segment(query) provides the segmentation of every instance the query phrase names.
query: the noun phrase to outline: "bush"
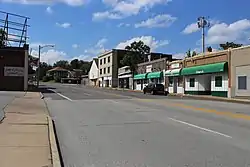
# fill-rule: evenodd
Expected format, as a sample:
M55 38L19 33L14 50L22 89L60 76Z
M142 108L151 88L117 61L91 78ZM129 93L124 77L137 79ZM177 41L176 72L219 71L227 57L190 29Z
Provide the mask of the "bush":
M50 81L50 77L48 76L44 76L42 79L43 82L47 82Z
M54 78L55 82L61 83L59 82L61 82L61 78L60 77L56 77Z

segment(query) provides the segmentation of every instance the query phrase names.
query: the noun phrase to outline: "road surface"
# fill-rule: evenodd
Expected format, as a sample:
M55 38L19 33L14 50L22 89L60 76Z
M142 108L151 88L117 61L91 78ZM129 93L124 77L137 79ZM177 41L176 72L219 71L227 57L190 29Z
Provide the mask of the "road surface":
M56 128L63 161L65 167L223 167L246 167L250 166L250 105L201 100L197 100L186 98L144 95L141 93L110 90L73 85L49 84L51 85L43 85L50 90L44 91L45 99L52 117L55 121Z

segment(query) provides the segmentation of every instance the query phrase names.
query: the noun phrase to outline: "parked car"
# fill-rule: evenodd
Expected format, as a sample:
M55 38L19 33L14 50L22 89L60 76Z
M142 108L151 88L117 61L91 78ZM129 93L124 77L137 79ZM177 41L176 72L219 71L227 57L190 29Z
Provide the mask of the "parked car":
M143 92L144 94L149 93L154 95L157 94L162 94L166 96L168 95L168 91L166 91L164 86L163 84L159 84L151 83L147 85L143 90Z

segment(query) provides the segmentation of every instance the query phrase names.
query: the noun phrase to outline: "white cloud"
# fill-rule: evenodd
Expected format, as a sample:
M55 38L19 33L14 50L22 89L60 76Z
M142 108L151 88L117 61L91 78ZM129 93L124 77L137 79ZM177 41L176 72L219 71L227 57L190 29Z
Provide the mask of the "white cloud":
M73 57L72 60L75 59L86 61L90 61L94 58L93 57L92 55L86 55L85 54L75 57Z
M46 11L48 14L52 14L53 12L52 8L51 7L47 7L46 10Z
M79 48L80 46L78 44L74 44L71 46L75 49Z
M136 42L141 41L143 41L145 45L148 45L151 49L151 51L155 51L156 49L169 44L169 41L167 40L156 40L154 37L150 36L142 36L140 37L136 37L120 43L115 47L118 49L125 49L125 47L136 41Z
M102 12L94 13L93 16L93 20L96 20L98 17L98 20L105 19L120 19L129 16L133 15L137 15L138 13L144 9L144 11L145 11L159 4L168 4L166 3L173 1L171 0L102 0L104 1L102 2L111 7L111 10Z
M63 28L67 28L71 27L71 24L66 22L65 23L61 23L60 25L60 23L56 23L56 25Z
M173 58L181 59L185 58L186 54L187 53L175 53L177 54L173 54Z
M131 25L128 23L121 23L116 26L118 27L129 27Z
M85 50L85 53L95 56L101 53L105 52L105 50L106 50L104 45L107 41L107 39L105 38L103 38L99 40L95 45L95 46Z
M45 62L52 65L53 64L57 61L62 60L67 60L68 58L67 59L67 54L65 52L56 50L55 49L51 49L43 52L41 52L41 62ZM31 55L37 57L38 57L38 51L36 50L32 50Z
M158 15L152 18L150 18L147 20L143 21L140 23L135 24L136 29L137 28L142 27L154 28L155 27L167 27L171 25L174 21L176 21L177 18L172 16L168 14L161 14L163 15Z
M250 32L250 20L244 19L243 20L239 20L230 24L222 23L215 24L208 30L206 39L206 43L211 45L212 44L218 44L226 42L231 42L244 41L248 39L250 37L245 35Z
M185 27L185 29L181 32L184 34L190 34L196 32L200 30L198 27L197 23L195 22L196 23L192 23ZM213 20L209 20L210 24L210 26L212 26L216 24L219 24L221 22L215 19L211 19Z
M197 23L193 23L189 25L181 32L184 34L189 34L199 31L199 29L197 25Z
M62 3L72 6L80 6L84 4L87 0L0 0L0 2L15 3L19 4L32 5L48 5L56 3Z
M119 15L115 13L111 13L108 11L104 11L106 12L98 12L93 14L92 20L96 21L106 19L119 19L123 18Z

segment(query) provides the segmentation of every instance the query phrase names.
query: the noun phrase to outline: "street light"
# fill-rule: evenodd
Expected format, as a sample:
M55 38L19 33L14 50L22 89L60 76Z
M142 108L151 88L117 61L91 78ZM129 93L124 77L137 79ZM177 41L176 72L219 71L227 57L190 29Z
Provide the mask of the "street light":
M56 46L55 45L49 44L45 45L42 45L44 46L39 45L38 58L38 62L37 77L37 89L39 87L40 73L40 63L41 53L41 49L48 47L52 48Z

